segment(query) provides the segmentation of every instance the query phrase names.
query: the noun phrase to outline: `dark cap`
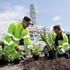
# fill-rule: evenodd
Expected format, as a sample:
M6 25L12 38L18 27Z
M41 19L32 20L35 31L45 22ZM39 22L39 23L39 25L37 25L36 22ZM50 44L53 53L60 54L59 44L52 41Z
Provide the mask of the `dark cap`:
M30 23L31 25L32 23L31 19L27 16L26 16L22 19Z
M22 19L29 22L30 21L32 20L27 16L26 16Z
M53 28L53 30L57 29L60 30L61 30L61 29L60 25L55 25Z

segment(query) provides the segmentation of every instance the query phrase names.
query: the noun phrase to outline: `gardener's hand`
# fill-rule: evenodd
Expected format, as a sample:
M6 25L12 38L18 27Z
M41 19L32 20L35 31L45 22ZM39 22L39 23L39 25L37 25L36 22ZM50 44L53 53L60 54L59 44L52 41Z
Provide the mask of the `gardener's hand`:
M56 45L54 44L52 44L50 48L50 50L55 51L56 51Z
M63 54L62 50L60 50L59 49L58 54Z
M15 50L20 51L18 47L15 48L17 49Z
M23 45L18 45L16 48L17 51L24 51L24 49Z

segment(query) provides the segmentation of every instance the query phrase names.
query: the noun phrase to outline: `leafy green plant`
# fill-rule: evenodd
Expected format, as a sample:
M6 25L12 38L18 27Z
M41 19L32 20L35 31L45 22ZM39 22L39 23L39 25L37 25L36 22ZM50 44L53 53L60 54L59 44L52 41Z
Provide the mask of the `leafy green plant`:
M17 52L14 46L14 48L12 47L5 47L3 50L3 54L2 54L5 60L7 60L9 62L14 62L14 59L19 58L17 59L21 59L22 54L20 53L22 52Z
M32 48L31 49L31 54L34 55L40 55L42 50L40 46L37 44L33 44Z
M51 47L48 42L48 41L50 38L45 35L47 34L41 33L40 34L40 35L42 39L42 41L44 41L48 47L46 48L51 49Z
M3 55L2 49L0 49L0 61L2 58L2 53Z
M47 35L43 33L40 33L40 35L42 39L42 42L43 40L46 44L46 46L48 50L52 50L57 51L61 49L62 48L56 47L57 46L53 43L52 43L50 35Z

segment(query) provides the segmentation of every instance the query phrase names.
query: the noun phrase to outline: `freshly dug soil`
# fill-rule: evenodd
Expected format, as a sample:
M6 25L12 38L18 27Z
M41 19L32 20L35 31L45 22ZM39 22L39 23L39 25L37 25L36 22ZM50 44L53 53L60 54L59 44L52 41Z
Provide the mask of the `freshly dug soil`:
M15 65L13 64L4 65L0 66L0 70L70 70L70 59L60 58L49 60L48 61L45 57L41 57L38 61L35 61L31 58L21 61L20 63Z

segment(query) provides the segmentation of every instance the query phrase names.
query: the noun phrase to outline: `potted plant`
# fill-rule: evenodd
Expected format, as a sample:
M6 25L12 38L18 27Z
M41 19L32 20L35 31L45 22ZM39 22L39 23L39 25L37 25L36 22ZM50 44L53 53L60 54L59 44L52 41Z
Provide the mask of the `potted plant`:
M39 58L39 56L41 52L41 47L37 44L33 44L33 46L31 50L31 54L33 55L33 59L36 60L40 59Z
M45 48L44 46L44 51L45 57L48 57L49 59L53 59L57 57L57 52L56 51L57 49L55 45L53 45L55 44L51 42L51 40L50 35L47 35L43 33L40 33L40 35L42 39L42 42L43 40L46 44Z

